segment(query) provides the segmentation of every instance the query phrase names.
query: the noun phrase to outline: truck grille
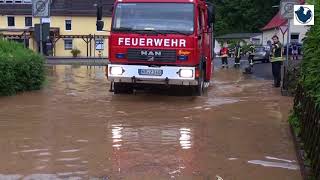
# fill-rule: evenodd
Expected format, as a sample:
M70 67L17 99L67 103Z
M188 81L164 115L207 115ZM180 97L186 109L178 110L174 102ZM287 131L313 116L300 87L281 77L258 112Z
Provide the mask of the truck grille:
M137 49L128 49L128 52L127 56L128 60L135 61L140 61L157 62L176 62L177 57L176 52L176 50L155 50Z

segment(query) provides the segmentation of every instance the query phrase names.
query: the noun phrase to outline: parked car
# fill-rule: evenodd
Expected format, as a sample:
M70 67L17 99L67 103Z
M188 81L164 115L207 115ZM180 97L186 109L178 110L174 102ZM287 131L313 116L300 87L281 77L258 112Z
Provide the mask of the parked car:
M266 63L270 62L270 48L269 48L265 46L259 46L255 48L256 51L254 55L255 55L254 57L254 61L260 61L264 63Z

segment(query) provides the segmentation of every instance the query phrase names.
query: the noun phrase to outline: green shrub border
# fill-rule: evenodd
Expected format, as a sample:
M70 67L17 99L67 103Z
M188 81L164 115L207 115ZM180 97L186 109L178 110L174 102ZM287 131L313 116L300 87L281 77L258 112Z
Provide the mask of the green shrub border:
M41 89L43 83L45 79L45 68L44 63L45 61L43 57L29 49L24 48L22 44L16 42L5 40L0 40L0 96L5 96L14 95L20 92L26 91L37 90Z
M311 97L315 100L315 104L316 108L320 109L320 18L320 3L316 1L315 8L315 25L311 27L309 31L306 35L307 36L304 42L303 49L304 55L300 70L299 76L298 85L302 86L306 93L306 95ZM298 104L296 106L289 117L289 122L293 131L295 140L297 144L298 157L298 159L302 159L304 161L301 168L305 170L306 166L310 165L310 159L308 159L307 154L301 155L299 152L303 150L303 143L299 137L301 136L301 121L296 111L301 111ZM303 177L308 180L315 180L316 178L311 174L307 172L302 173L307 176ZM311 4L314 2L309 0L308 3Z

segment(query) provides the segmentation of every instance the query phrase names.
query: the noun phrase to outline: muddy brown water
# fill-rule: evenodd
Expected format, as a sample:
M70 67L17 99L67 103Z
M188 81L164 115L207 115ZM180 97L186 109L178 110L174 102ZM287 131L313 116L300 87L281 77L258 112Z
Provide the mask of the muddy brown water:
M216 71L208 93L205 97L177 97L146 93L139 93L135 95L114 95L108 92L108 84L104 76L104 69L98 67L89 69L85 67L55 66L48 69L48 85L41 91L24 93L16 96L0 98L0 180L47 180L95 179L111 180L115 179L136 180L170 179L193 180L215 180L218 176L226 180L301 180L300 174L291 137L286 119L293 99L280 96L279 90L272 88L271 81L263 80L257 80L251 77L244 77L241 72L230 69Z

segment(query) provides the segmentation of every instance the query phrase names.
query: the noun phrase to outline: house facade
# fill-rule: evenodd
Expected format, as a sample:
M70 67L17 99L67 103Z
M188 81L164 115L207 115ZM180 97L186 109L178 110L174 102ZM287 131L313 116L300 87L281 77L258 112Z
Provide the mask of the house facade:
M44 53L49 56L68 57L72 57L71 50L76 49L80 50L79 56L84 57L104 57L108 55L108 31L111 26L111 12L110 10L113 4L111 0L103 0L104 13L105 31L97 31L96 26L96 2L93 0L51 0L51 18L43 18L43 23L47 25L42 29L47 29L48 33L44 37L43 48L44 46ZM39 33L37 33L37 26L40 22L40 18L32 18L32 7L31 0L0 0L0 35L4 38L24 43L26 46L35 51L40 51Z

